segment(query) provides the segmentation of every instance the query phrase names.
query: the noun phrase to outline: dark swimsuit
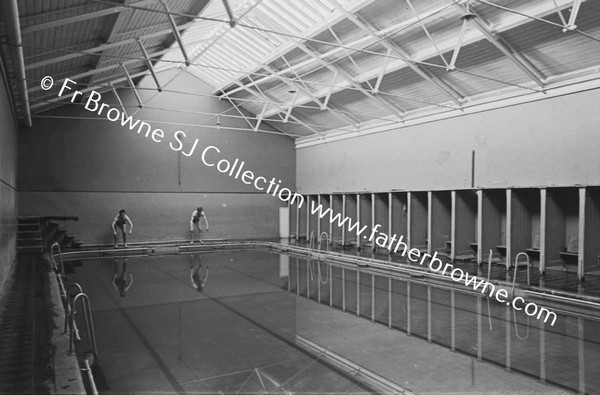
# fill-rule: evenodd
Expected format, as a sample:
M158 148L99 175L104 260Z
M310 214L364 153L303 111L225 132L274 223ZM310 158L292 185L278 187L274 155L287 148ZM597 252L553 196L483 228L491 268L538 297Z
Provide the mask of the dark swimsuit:
M117 226L122 227L126 224L126 220L124 216L125 215L119 215L115 223Z

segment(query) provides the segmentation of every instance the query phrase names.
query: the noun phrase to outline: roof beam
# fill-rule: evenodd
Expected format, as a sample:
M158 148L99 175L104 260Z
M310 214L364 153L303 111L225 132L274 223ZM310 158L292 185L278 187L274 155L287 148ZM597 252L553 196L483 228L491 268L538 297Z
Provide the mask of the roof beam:
M29 64L26 66L26 70L30 70L36 68L46 66L52 64L69 60L79 57L79 56L92 55L98 52L102 52L106 50L118 47L123 45L135 43L137 39L147 39L172 33L172 29L170 28L140 36L137 38L131 38L111 43L99 45L95 47L77 52L78 53L71 53L51 59L46 60ZM178 30L183 30L193 25L193 21L177 27ZM123 34L128 32L124 32ZM166 51L165 53L170 51Z
M67 95L59 96L52 93L51 98L47 99L44 103L34 104L31 107L32 110L42 107L50 103L55 102L59 102L63 100L66 100L71 96ZM104 88L106 90L110 90L110 86L100 85L105 83L100 81L94 86L92 86L78 90L82 93L86 93L95 90L100 90L100 88ZM126 77L121 77L113 79L109 82L116 85L119 82L124 82L127 80ZM135 78L141 76L146 75L146 71L142 72L139 72L130 76L131 78Z
M326 62L317 55L310 49L303 44L298 45L298 47L308 54L316 59L326 68L335 73L336 72L353 86L369 98L377 101L381 104L393 115L401 119L404 114L402 110L388 100L380 96L376 96L366 89L358 82L354 80L352 76L342 69Z
M345 18L341 13L335 12L326 20L303 33L303 37L309 38L317 35L329 26L340 22ZM295 40L278 47L269 58L262 60L262 63L269 64L274 60L284 55L294 49L301 40ZM258 65L257 65L238 77L229 80L216 89L218 91L232 84L238 85L238 88L223 94L225 95L232 94L241 91L243 88L237 82L243 79L246 75L250 75L258 69ZM353 5L352 10L359 10L370 4L376 0L363 0ZM279 30L272 25L275 22L265 15L261 22L272 30ZM271 78L270 76L258 81L259 82L263 82ZM256 13L261 13L261 11L257 9ZM336 50L343 50L340 48L336 48ZM288 73L290 70L286 70Z
M200 57L214 45L217 41L223 37L229 32L231 31L231 28L225 30L225 31L221 32L218 30L222 28L220 27L211 33L212 39L206 47L200 49L200 52L194 54L195 50L193 52L192 62L196 61ZM254 3L248 6L246 2L246 8L241 10L240 15L236 21L238 23L252 10L260 4L264 0L256 0Z
M489 29L486 25L488 25L480 14L472 9L468 10L455 3L455 7L462 13L467 11L476 17L471 19L472 26L476 27L487 40L492 44L520 69L533 81L540 87L544 88L544 83L541 81L546 78L542 73L533 66L527 59L522 56L513 48L499 35Z
M43 23L32 24L24 27L20 30L22 34L26 34L38 31L57 27L76 22L97 18L122 12L128 9L126 6L114 6L102 10L90 12L69 17L58 19ZM158 0L141 0L129 5L130 6L144 6L148 4L154 3ZM31 17L32 18L45 15L43 14L39 14ZM60 11L66 12L70 9L64 9ZM78 6L72 8L79 10Z
M382 45L397 55L406 60L406 65L428 82L432 84L441 92L456 104L460 106L461 102L464 98L457 92L443 81L433 75L421 65L415 62L411 61L411 57L408 53L386 38L381 41ZM327 0L333 4L351 20L357 26L366 33L377 40L382 39L375 33L376 29L371 24L363 20L354 13L346 11L340 3L336 0Z
M68 77L73 80L85 77L104 72L120 67L121 63L126 65L139 62L145 59L138 58L135 59L129 59L120 63L116 63L98 68L92 70ZM150 57L159 56L163 54L168 52L168 50L163 50L158 52L150 54ZM40 84L36 84L33 88L29 89L29 92L33 92L41 90ZM147 74L147 71L142 74Z
M556 8L545 3L540 3L525 9L530 15L515 12L509 17L505 18L494 25L493 30L494 34L498 34L523 25L534 19L556 12ZM388 74L401 69L407 67L406 62L398 57L391 57L386 73ZM464 44L467 45L485 39L479 31L472 29L473 34L466 34ZM289 73L295 68L304 68L317 60L313 58L310 58L297 64L292 67L279 71L278 75ZM416 56L417 61L428 59L437 55L438 51L433 48L427 48ZM363 37L352 43L347 46L357 48L360 46L365 47L371 45L375 40ZM443 53L454 50L455 42L441 42L439 50ZM337 47L327 52L319 55L320 58L330 58L344 49ZM259 79L245 85L249 87L263 83L275 77L271 75ZM348 88L351 85L347 83L339 83L333 89L333 93L341 91ZM365 79L370 79L377 78L378 74L378 70L373 69L365 74ZM398 26L388 27L380 33L385 34L394 31L406 25L403 23ZM571 0L557 0L560 8L566 8L571 4ZM317 96L324 96L332 89L328 85L327 88L316 93ZM227 92L222 96L232 95L243 88L237 88ZM413 25L418 26L418 18L412 20ZM298 106L307 102L299 99ZM476 0L482 2L487 4L487 0ZM378 31L376 35L380 35Z
M275 98L267 93L262 92L258 92L252 89L248 88L243 88L253 96L260 97L267 102L271 103L278 107L281 111L285 110L284 106ZM311 126L305 121L294 115L292 115L290 110L289 118L291 118L315 134L321 135L325 132L318 130Z

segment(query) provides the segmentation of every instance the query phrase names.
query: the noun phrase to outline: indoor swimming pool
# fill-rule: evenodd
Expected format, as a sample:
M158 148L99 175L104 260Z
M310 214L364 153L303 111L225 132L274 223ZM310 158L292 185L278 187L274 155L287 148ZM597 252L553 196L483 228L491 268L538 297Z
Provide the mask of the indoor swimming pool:
M442 392L460 392L597 393L600 389L600 378L595 374L600 356L600 321L592 315L559 313L555 326L547 325L497 302L459 287L432 281L428 276L386 271L379 268L321 261L294 254L255 250L238 251L218 250L182 254L95 258L65 262L67 283L78 282L90 299L98 353L94 375L99 392L107 393L165 392L170 393L379 393L392 390L405 393Z

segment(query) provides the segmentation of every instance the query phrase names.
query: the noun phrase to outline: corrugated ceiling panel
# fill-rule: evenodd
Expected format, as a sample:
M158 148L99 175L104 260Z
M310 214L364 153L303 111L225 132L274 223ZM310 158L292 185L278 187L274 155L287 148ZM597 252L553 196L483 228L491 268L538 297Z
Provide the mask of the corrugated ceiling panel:
M389 93L385 97L407 111L413 110L417 108L435 106L433 105L446 102L450 99L432 83L424 79L412 70L407 68L396 71L385 76L382 81L380 88L382 92Z
M299 124L291 123L286 123L284 124L280 122L266 122L270 124L270 125L291 135L294 136L300 137L312 135L314 133L305 127Z
M319 109L310 109L302 108L300 109L294 109L293 113L307 123L323 130L329 130L344 127L349 127L351 122L329 111L322 111Z
M513 47L522 53L543 73L548 77L596 66L600 63L600 43L575 32L563 33L561 28L537 21L533 21L502 35ZM587 1L583 3L576 23L579 29L600 39L600 28L596 25L600 14L600 2ZM551 20L556 23L560 21L557 16L553 16Z
M350 112L353 116L362 118L364 120L370 120L376 118L382 118L390 115L390 111L386 110L386 108L376 100L370 98L360 91L352 89L354 90L346 90L334 93L330 98L330 102L337 108Z

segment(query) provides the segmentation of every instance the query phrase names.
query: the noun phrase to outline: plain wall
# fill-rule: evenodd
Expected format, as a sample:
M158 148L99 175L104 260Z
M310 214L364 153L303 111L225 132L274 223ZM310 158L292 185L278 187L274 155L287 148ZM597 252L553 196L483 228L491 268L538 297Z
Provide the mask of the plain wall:
M281 134L227 129L229 128L250 128L244 120L221 117L221 128L216 130L215 118L198 112L239 115L228 102L196 95L210 95L212 89L185 71L171 70L159 74L164 91L158 94L152 79L145 79L139 85L144 108L139 109L132 91L127 88L117 90L128 114L164 131L163 141L156 142L129 128L85 109L87 94L80 105L69 105L43 113L46 118L34 118L34 128L22 131L19 137L19 211L21 215L75 215L81 217L77 223L68 223L69 230L86 243L107 243L112 241L111 223L118 209L125 208L135 225L132 241L178 239L188 237L190 215L197 205L203 206L210 223L210 233L205 237L278 237L278 208L287 204L203 163L200 155L207 146L216 146L222 153L211 151L208 157L212 163L224 158L232 163L237 159L245 162L244 170L251 170L257 176L281 180L281 186L295 190L295 154L293 140ZM179 147L174 135L179 129L187 134L182 152L189 153L196 139L200 140L190 158L172 149ZM121 110L112 93L105 93L100 101ZM74 117L91 118L73 120L60 117ZM273 130L262 124L261 129ZM206 126L191 127L192 123ZM172 91L192 93L184 95Z
M300 193L320 193L366 191L471 189L472 153L475 150L474 188L489 188L588 185L600 185L600 90L599 89L412 126L384 132L297 149L297 184Z
M16 191L17 173L17 129L11 107L6 83L3 77L0 77L0 291L3 289L8 273L14 261L16 254L17 193Z

